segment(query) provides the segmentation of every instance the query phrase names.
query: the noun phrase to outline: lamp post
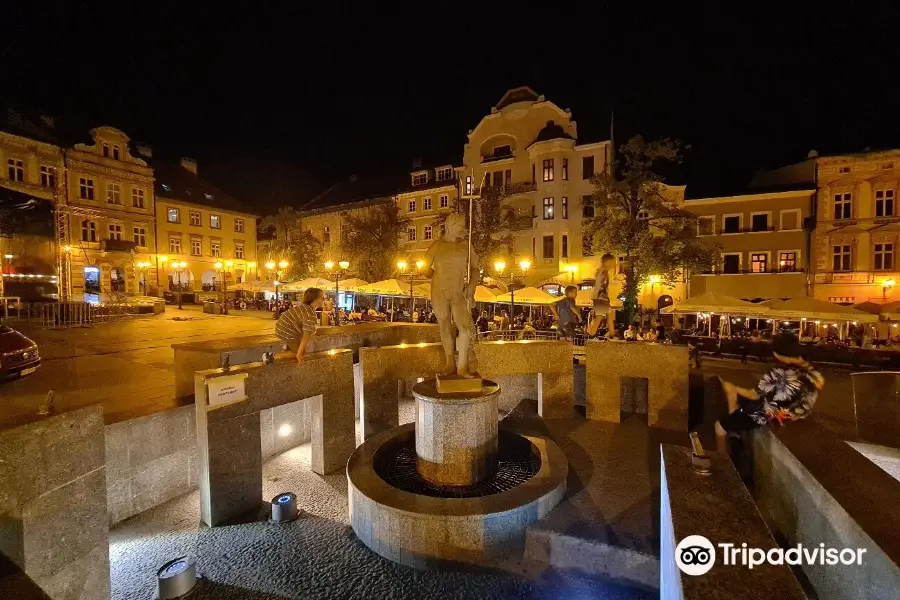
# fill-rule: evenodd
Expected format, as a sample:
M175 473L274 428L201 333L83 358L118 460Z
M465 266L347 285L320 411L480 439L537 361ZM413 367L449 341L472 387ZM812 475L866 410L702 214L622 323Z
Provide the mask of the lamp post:
M324 266L329 275L333 275L335 280L335 299L333 311L334 313L333 317L335 325L340 326L339 307L339 282L341 277L345 275L350 265L349 261L343 260L337 262L338 270L334 271L335 264L334 261L329 260L324 263Z
M412 314L414 311L415 304L414 297L414 285L416 280L419 276L422 268L423 268L425 263L421 260L418 260L413 263L415 270L409 272L410 284L410 319L412 319ZM406 274L409 267L408 263L404 260L400 260L396 264L398 271L402 274Z
M170 269L173 270L177 278L177 306L179 310L183 310L182 297L182 286L181 277L188 264L184 261L174 261L169 263Z
M255 268L257 276L257 281L259 278L258 270L257 267L257 263L254 261L252 261L247 263L248 272L249 271L253 271ZM249 277L249 272L248 275Z
M564 270L570 274L570 284L574 285L575 275L578 270L578 266L573 264L569 264L564 267Z
M280 280L289 266L289 262L285 260L280 260L277 264L273 261L268 261L265 265L268 272L275 271L276 279L275 278L274 284L276 289L275 296L276 303L279 299L279 290ZM274 271L278 266L278 270Z
M144 274L143 281L143 288L142 290L144 295L148 295L146 290L147 278L147 273L152 264L148 261L141 261L136 264L138 271L138 281L140 288L142 283L141 279L141 275Z
M514 297L515 290L513 286L517 275L511 272L508 275L504 276L504 272L506 268L506 262L499 260L494 263L494 267L497 274L497 279L507 279L509 282L511 305L511 313L510 311L511 324L514 319L515 302ZM530 260L522 259L519 263L521 271L521 277L525 277L531 266Z

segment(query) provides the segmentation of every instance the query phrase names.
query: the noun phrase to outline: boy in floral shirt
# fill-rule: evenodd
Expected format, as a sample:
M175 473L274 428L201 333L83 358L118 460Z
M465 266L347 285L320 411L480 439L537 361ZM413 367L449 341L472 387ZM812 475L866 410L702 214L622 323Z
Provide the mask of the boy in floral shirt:
M824 384L823 376L800 356L800 347L796 337L791 334L782 334L773 339L773 351L777 364L765 374L754 389L741 388L723 380L722 387L726 397L728 414L715 423L718 451L725 452L727 447L726 438L761 427L772 421L777 421L781 424L788 420L799 420L809 415Z

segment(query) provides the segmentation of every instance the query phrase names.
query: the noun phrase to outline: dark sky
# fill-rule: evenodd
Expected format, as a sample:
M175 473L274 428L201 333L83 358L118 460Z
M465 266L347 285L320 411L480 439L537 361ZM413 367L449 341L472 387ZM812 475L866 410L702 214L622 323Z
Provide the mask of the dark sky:
M66 3L54 10L51 5L20 2L4 7L0 30L0 98L89 125L107 124L121 128L135 140L151 142L157 154L196 156L203 174L261 209L303 199L343 177L407 170L418 155L432 162L460 161L465 135L510 86L529 85L575 115L583 142L607 138L610 110L615 109L617 142L639 131L648 137L675 136L693 145L681 177L693 194L742 185L757 167L801 159L813 147L822 153L900 146L900 20L887 1L834 6L819 3L794 12L774 12L754 4L712 3L699 9L682 2L661 10L646 2L619 9L576 10L573 3L499 3L506 11L435 2L377 10L360 3L332 2L319 9L276 8L244 10L193 8L186 2L166 8L160 3L120 3L114 13Z

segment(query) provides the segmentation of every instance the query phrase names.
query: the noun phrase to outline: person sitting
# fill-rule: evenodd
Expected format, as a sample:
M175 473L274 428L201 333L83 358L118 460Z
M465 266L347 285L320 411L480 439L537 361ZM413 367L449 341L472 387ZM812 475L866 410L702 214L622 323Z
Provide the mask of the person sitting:
M286 310L279 317L275 330L276 336L286 344L284 350L294 351L297 362L302 362L308 343L316 333L317 325L316 310L323 306L325 297L323 290L316 288L309 288L304 293L303 300L300 305Z
M628 341L635 341L637 338L637 333L634 327L634 324L629 324L628 328L624 331L624 339Z

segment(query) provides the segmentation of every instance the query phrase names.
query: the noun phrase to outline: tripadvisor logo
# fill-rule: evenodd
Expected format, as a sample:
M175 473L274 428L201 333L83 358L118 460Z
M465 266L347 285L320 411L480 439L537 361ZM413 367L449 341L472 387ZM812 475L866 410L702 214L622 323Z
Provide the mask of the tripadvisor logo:
M675 562L683 573L694 576L703 575L713 568L716 561L718 547L721 563L726 566L742 566L751 569L764 564L777 565L819 565L834 566L839 565L863 565L863 556L867 550L863 548L831 548L822 544L812 547L806 547L801 544L788 548L774 548L766 550L758 548L751 548L746 544L720 543L715 545L704 536L692 535L685 538L675 547Z

